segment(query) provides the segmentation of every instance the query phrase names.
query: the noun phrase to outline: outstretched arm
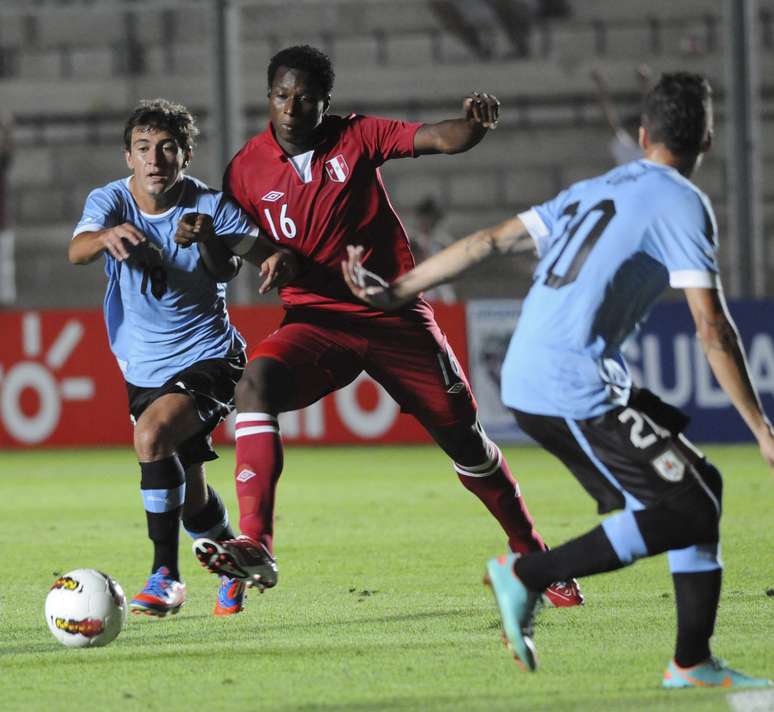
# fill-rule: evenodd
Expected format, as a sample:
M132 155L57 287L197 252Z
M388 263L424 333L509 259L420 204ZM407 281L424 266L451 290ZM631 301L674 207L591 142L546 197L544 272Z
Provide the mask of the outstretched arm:
M474 266L493 257L523 253L534 249L534 243L519 217L514 217L498 225L478 231L458 241L426 260L391 284L387 283L363 267L363 247L348 246L348 260L342 263L342 270L346 283L355 296L378 308L387 310L394 309L413 300L422 292L439 284L453 280Z
M474 92L463 99L463 107L464 117L421 126L415 134L414 143L414 155L443 154L453 154L467 151L481 141L488 130L496 128L499 118L500 103L493 94Z
M238 273L243 260L259 267L261 280L259 294L265 294L273 288L281 288L299 273L299 262L294 253L286 249L278 247L262 235L224 235L216 236L213 230L211 217L204 214L188 213L180 220L175 238L176 243L186 248L197 242L204 265L213 277L219 281L228 281Z
M119 262L128 259L129 253L127 245L136 246L146 242L146 236L131 223L124 223L115 227L79 233L70 242L68 248L68 258L71 264L80 265L89 264L106 251Z
M685 293L705 355L717 380L758 441L762 456L774 471L774 434L770 423L763 410L759 396L750 378L745 353L735 326L728 312L720 287L716 288L685 288Z

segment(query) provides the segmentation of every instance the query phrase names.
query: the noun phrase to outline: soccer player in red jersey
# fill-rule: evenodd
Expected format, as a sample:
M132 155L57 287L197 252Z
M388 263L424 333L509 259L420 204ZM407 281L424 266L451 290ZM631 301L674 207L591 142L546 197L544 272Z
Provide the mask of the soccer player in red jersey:
M386 313L352 297L339 268L347 256L347 245L364 245L364 266L391 282L415 266L406 233L389 199L378 168L387 160L440 153L453 154L469 150L497 125L499 103L493 95L475 92L463 100L464 116L432 124L412 123L353 114L346 116L327 115L335 75L328 56L309 46L284 48L269 61L268 73L270 125L244 145L225 171L224 188L268 235L300 256L302 271L279 292L287 313L281 327L258 344L236 389L236 481L242 537L227 542L199 539L193 548L201 563L215 573L228 573L262 589L276 585L277 573L272 553L275 488L282 469L283 453L277 415L301 408L350 383L364 370L383 386L405 412L413 414L451 459L462 484L480 498L505 531L512 551L521 553L545 549L500 449L486 435L478 422L476 402L468 383L427 302L420 297L397 312ZM556 583L546 594L555 605L579 605L583 600L575 581Z

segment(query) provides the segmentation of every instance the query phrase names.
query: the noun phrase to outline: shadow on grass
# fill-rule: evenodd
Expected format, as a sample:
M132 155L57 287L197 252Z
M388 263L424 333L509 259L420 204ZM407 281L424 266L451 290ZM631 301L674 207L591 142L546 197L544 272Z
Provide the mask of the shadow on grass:
M164 619L138 615L131 617L119 641L111 644L111 660L115 655L116 646L122 649L146 648L150 644L184 643L195 646L199 641L189 637L193 632L202 636L212 634L213 630L220 630L231 641L244 642L269 633L281 633L297 630L308 632L313 625L324 624L342 629L354 627L398 624L425 621L438 621L446 619L469 620L471 612L468 608L455 608L442 611L433 611L376 616L360 616L338 621L308 620L285 621L268 624L260 620L246 622L247 613L233 618L219 619L203 614L176 616ZM49 653L56 654L64 652L64 647L52 640L45 643L14 643L0 640L0 658L23 654ZM500 629L499 619L493 609L490 621L472 626L473 630L485 632ZM17 631L38 635L40 631L39 626L24 626ZM545 621L545 613L538 621L550 626L557 623ZM205 630L200 627L203 621L211 623ZM332 645L327 650L342 650L339 646ZM87 648L84 653L93 654L93 648ZM233 627L227 627L233 620ZM71 652L79 649L66 649Z
M148 630L152 631L152 640L160 642L166 640L179 640L181 632L173 630L160 634L150 626L169 626L173 621L176 628L182 627L187 628L192 624L200 625L202 620L206 620L212 617L204 614L197 614L179 618L174 616L164 619L139 614L135 615L130 614L126 625L131 627L133 632L140 632L135 626L149 626ZM48 642L34 643L19 643L18 640L0 639L0 658L19 654L32 653L59 652L63 650L78 650L78 648L71 649L58 643L52 637ZM41 633L41 626L35 625L15 627L16 638L28 636L37 638ZM137 645L149 643L146 635L140 634L139 638L131 642ZM127 627L124 627L122 641L126 640ZM90 651L96 649L87 647L86 650Z
M6 656L41 653L56 655L66 653L74 655L71 659L58 660L57 664L79 664L84 660L83 655L96 655L89 662L108 662L136 657L135 649L143 648L143 660L168 659L168 651L157 654L149 651L147 646L155 644L164 645L174 643L192 645L205 645L208 641L186 639L187 629L196 622L197 633L210 635L211 629L205 631L200 628L200 619L210 617L201 615L177 620L175 627L163 632L149 628L143 631L134 623L130 632L125 631L119 640L110 645L110 653L100 658L95 648L77 649L66 649L55 642L2 646L0 656ZM302 649L306 654L328 656L331 652L344 653L348 651L357 654L370 647L405 649L405 641L397 641L393 644L381 642L371 644L365 640L362 644L321 646L318 640L312 642L267 646L263 642L260 649L251 652L262 655L297 655ZM391 616L365 617L328 624L342 628L350 626L372 625L381 623L390 624L465 616L469 614L469 610L460 608L439 612L429 612ZM284 632L292 630L310 631L310 624L307 620L290 623L243 625L226 632L228 640L243 643L249 640L259 640L259 635L269 632ZM181 657L206 657L213 654L211 647L206 650L190 650L180 651ZM417 647L433 648L438 644L424 644L417 642ZM163 625L163 622L148 621L147 626ZM123 650L132 651L122 655Z

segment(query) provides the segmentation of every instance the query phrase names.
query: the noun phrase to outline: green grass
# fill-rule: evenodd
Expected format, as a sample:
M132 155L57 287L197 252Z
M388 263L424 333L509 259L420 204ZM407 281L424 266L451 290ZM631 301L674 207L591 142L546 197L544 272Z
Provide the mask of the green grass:
M0 452L0 707L4 710L114 709L119 710L262 709L285 710L728 710L727 693L715 690L662 691L658 685L674 640L673 595L664 557L644 561L624 571L584 580L587 605L581 610L547 610L541 616L535 633L542 668L535 675L521 672L502 648L493 600L480 582L485 559L503 549L504 537L479 502L459 485L443 454L431 447L289 449L278 495L276 550L280 567L280 586L262 596L251 592L246 613L224 620L210 616L217 582L194 562L187 539L182 542L182 571L188 587L188 601L179 615L164 621L132 616L118 639L105 649L67 650L52 639L43 620L43 601L56 573L80 567L98 567L116 577L129 597L145 582L150 553L138 489L139 475L129 450ZM774 598L765 593L774 587L771 517L774 482L752 447L709 448L708 452L727 475L723 528L726 577L714 644L716 652L749 673L774 675ZM593 503L559 465L536 448L510 449L507 455L547 542L556 544L597 524ZM221 459L209 467L209 477L236 516L231 468L234 454L225 448Z

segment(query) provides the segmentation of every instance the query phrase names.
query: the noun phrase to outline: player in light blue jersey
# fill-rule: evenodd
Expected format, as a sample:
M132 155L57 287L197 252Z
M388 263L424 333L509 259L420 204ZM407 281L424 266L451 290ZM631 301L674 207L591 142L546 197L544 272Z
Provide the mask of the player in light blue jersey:
M531 628L542 590L552 581L616 570L641 558L667 552L676 595L677 637L675 654L664 673L663 687L761 687L772 683L734 671L709 652L721 587L719 528L722 483L720 474L682 434L688 418L653 394L633 387L620 347L668 285L683 290L712 371L755 436L765 462L774 470L774 434L749 376L744 352L724 301L716 257L716 223L708 199L688 180L713 139L710 86L702 76L680 72L664 75L645 99L639 140L646 157L574 185L547 202L494 227L469 235L389 285L361 267L362 248L350 248L349 260L341 266L355 296L389 309L489 258L535 250L540 258L502 369L502 397L524 431L563 462L598 503L600 514L621 509L593 530L550 551L502 556L487 563L487 578L495 592L508 644L525 669L537 668Z
M160 617L177 612L185 601L185 585L179 580L178 551L180 520L192 537L209 536L227 540L234 537L222 499L206 481L203 463L217 457L211 445L210 431L233 409L233 393L245 363L243 338L230 323L226 307L226 282L237 274L243 257L261 267L261 293L284 283L296 269L295 259L287 250L277 250L232 201L184 172L191 160L197 131L192 115L183 106L160 99L141 102L129 117L124 130L124 154L132 175L90 192L67 253L72 264L88 264L103 255L108 284L104 302L104 314L110 345L126 381L149 536L154 546L154 559L147 585L131 600L131 610ZM244 586L237 580L222 579L214 614L229 615L243 610Z

